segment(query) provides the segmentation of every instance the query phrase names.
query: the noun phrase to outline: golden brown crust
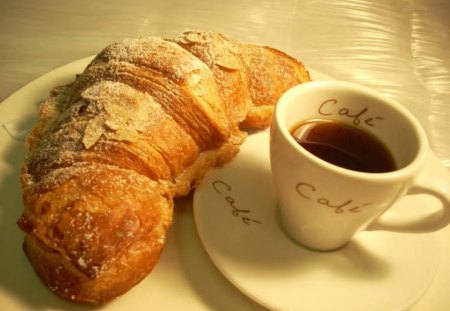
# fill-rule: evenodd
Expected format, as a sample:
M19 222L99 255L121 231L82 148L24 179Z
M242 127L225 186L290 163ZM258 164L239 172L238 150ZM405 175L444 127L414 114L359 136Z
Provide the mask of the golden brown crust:
M150 37L151 38L127 39L110 45L99 54L75 82L73 95L71 102L77 101L84 90L99 81L108 81L121 82L149 95L161 106L162 110L175 120L181 127L191 135L199 146L205 149L220 146L229 136L229 123L223 109L223 103L217 90L216 83L208 67L197 58L174 43L166 41L160 38Z
M193 31L185 31L180 37L167 39L178 44L206 63L211 70L218 85L220 94L224 100L226 112L232 123L238 122L242 128L263 128L269 125L272 117L274 104L278 101L279 97L284 91L297 84L311 80L309 73L299 61L278 50L268 47L240 43L215 32Z
M167 39L155 38L126 39L106 47L71 84L55 88L41 108L39 120L26 141L30 152L23 166L21 177L25 209L18 223L26 234L24 248L38 276L55 293L72 301L96 305L104 303L125 292L142 279L154 268L164 244L166 232L172 221L173 197L187 194L210 168L226 162L235 156L246 135L239 127L264 127L269 125L274 106L282 92L296 84L310 80L309 76L301 63L278 51L268 48L238 43L219 34L210 32L186 32L179 37Z
M269 47L250 45L241 45L241 56L244 62L250 96L252 104L244 121L241 126L247 128L263 128L268 126L271 122L274 106L283 92L295 85L300 83L309 81L310 77L308 72L300 62L284 53Z
M28 234L25 243L25 248L36 271L51 290L67 298L90 303L99 303L122 293L139 281L151 270L158 257L165 240L165 231L171 225L173 203L172 199L162 193L159 184L139 174L112 166L87 163L78 163L72 167L58 169L45 176L39 183L26 186L24 190L24 201L27 208L19 221L19 226Z
M227 38L221 34L213 32L195 31L185 31L182 35L174 38L168 38L167 40L174 42L191 53L206 64L210 68L219 89L219 92L223 99L225 112L232 124L238 124L245 119L251 102L247 85L247 81L246 72L242 70L243 66L243 61L240 55L240 44Z

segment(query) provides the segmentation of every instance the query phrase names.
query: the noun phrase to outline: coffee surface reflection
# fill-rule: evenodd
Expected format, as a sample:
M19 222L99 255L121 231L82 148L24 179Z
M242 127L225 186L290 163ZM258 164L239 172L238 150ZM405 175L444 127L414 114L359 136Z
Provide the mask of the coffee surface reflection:
M394 160L388 148L376 137L372 134L358 127L343 122L328 120L315 119L303 122L296 126L291 132L295 140L305 149L316 156L332 164L348 169L361 172L380 173L394 171L396 168Z

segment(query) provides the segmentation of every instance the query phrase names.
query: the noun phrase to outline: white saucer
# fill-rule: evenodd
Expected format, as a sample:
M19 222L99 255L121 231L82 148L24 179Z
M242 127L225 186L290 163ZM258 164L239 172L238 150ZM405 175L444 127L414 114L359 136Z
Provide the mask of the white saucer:
M246 295L268 308L279 310L400 310L411 306L423 295L431 283L438 267L440 254L439 234L435 233L421 234L405 234L376 231L359 233L346 247L334 252L314 252L301 247L287 236L278 221L276 198L271 179L269 159L269 131L252 133L243 145L239 154L231 163L208 173L194 195L194 217L200 238L209 256L224 276ZM408 209L413 211L422 204L436 204L423 196L416 196L398 203L400 212L408 205Z

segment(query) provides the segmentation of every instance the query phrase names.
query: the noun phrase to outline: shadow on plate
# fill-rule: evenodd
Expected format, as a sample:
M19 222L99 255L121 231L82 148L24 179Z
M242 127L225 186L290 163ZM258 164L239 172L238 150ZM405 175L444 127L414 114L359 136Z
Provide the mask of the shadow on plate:
M361 243L361 239L355 239L344 247L336 251L326 252L318 252L307 249L294 242L285 232L280 222L276 202L276 195L274 191L267 157L243 157L231 162L226 170L217 170L208 175L204 181L196 204L206 205L198 209L197 220L198 218L201 239L206 243L206 249L218 266L223 264L228 266L223 270L234 269L236 274L240 271L245 271L245 275L256 278L272 277L276 274L280 275L300 277L318 270L322 270L346 279L354 278L363 281L381 279L388 277L391 271L390 264L377 252ZM250 215L259 221L261 225L245 225L233 216L226 198L220 197L211 187L218 180L227 184L226 193L228 197L233 197L234 205L240 209L250 211L245 215Z
M212 310L222 311L235 310L260 311L267 310L243 294L224 277L209 258L196 232L195 224L192 215L192 195L176 200L176 205L173 228L175 235L175 242L180 253L182 267L193 289L197 292L197 296Z

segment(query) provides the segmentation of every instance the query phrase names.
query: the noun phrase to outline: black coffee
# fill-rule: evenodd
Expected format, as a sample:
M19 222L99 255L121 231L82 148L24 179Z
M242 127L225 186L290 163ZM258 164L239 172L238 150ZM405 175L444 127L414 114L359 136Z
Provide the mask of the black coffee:
M363 172L379 173L392 171L396 169L394 160L390 152L387 148L377 137L357 127L336 121L328 120L310 120L299 125L292 130L291 134L300 145L314 155L330 163L348 169Z

